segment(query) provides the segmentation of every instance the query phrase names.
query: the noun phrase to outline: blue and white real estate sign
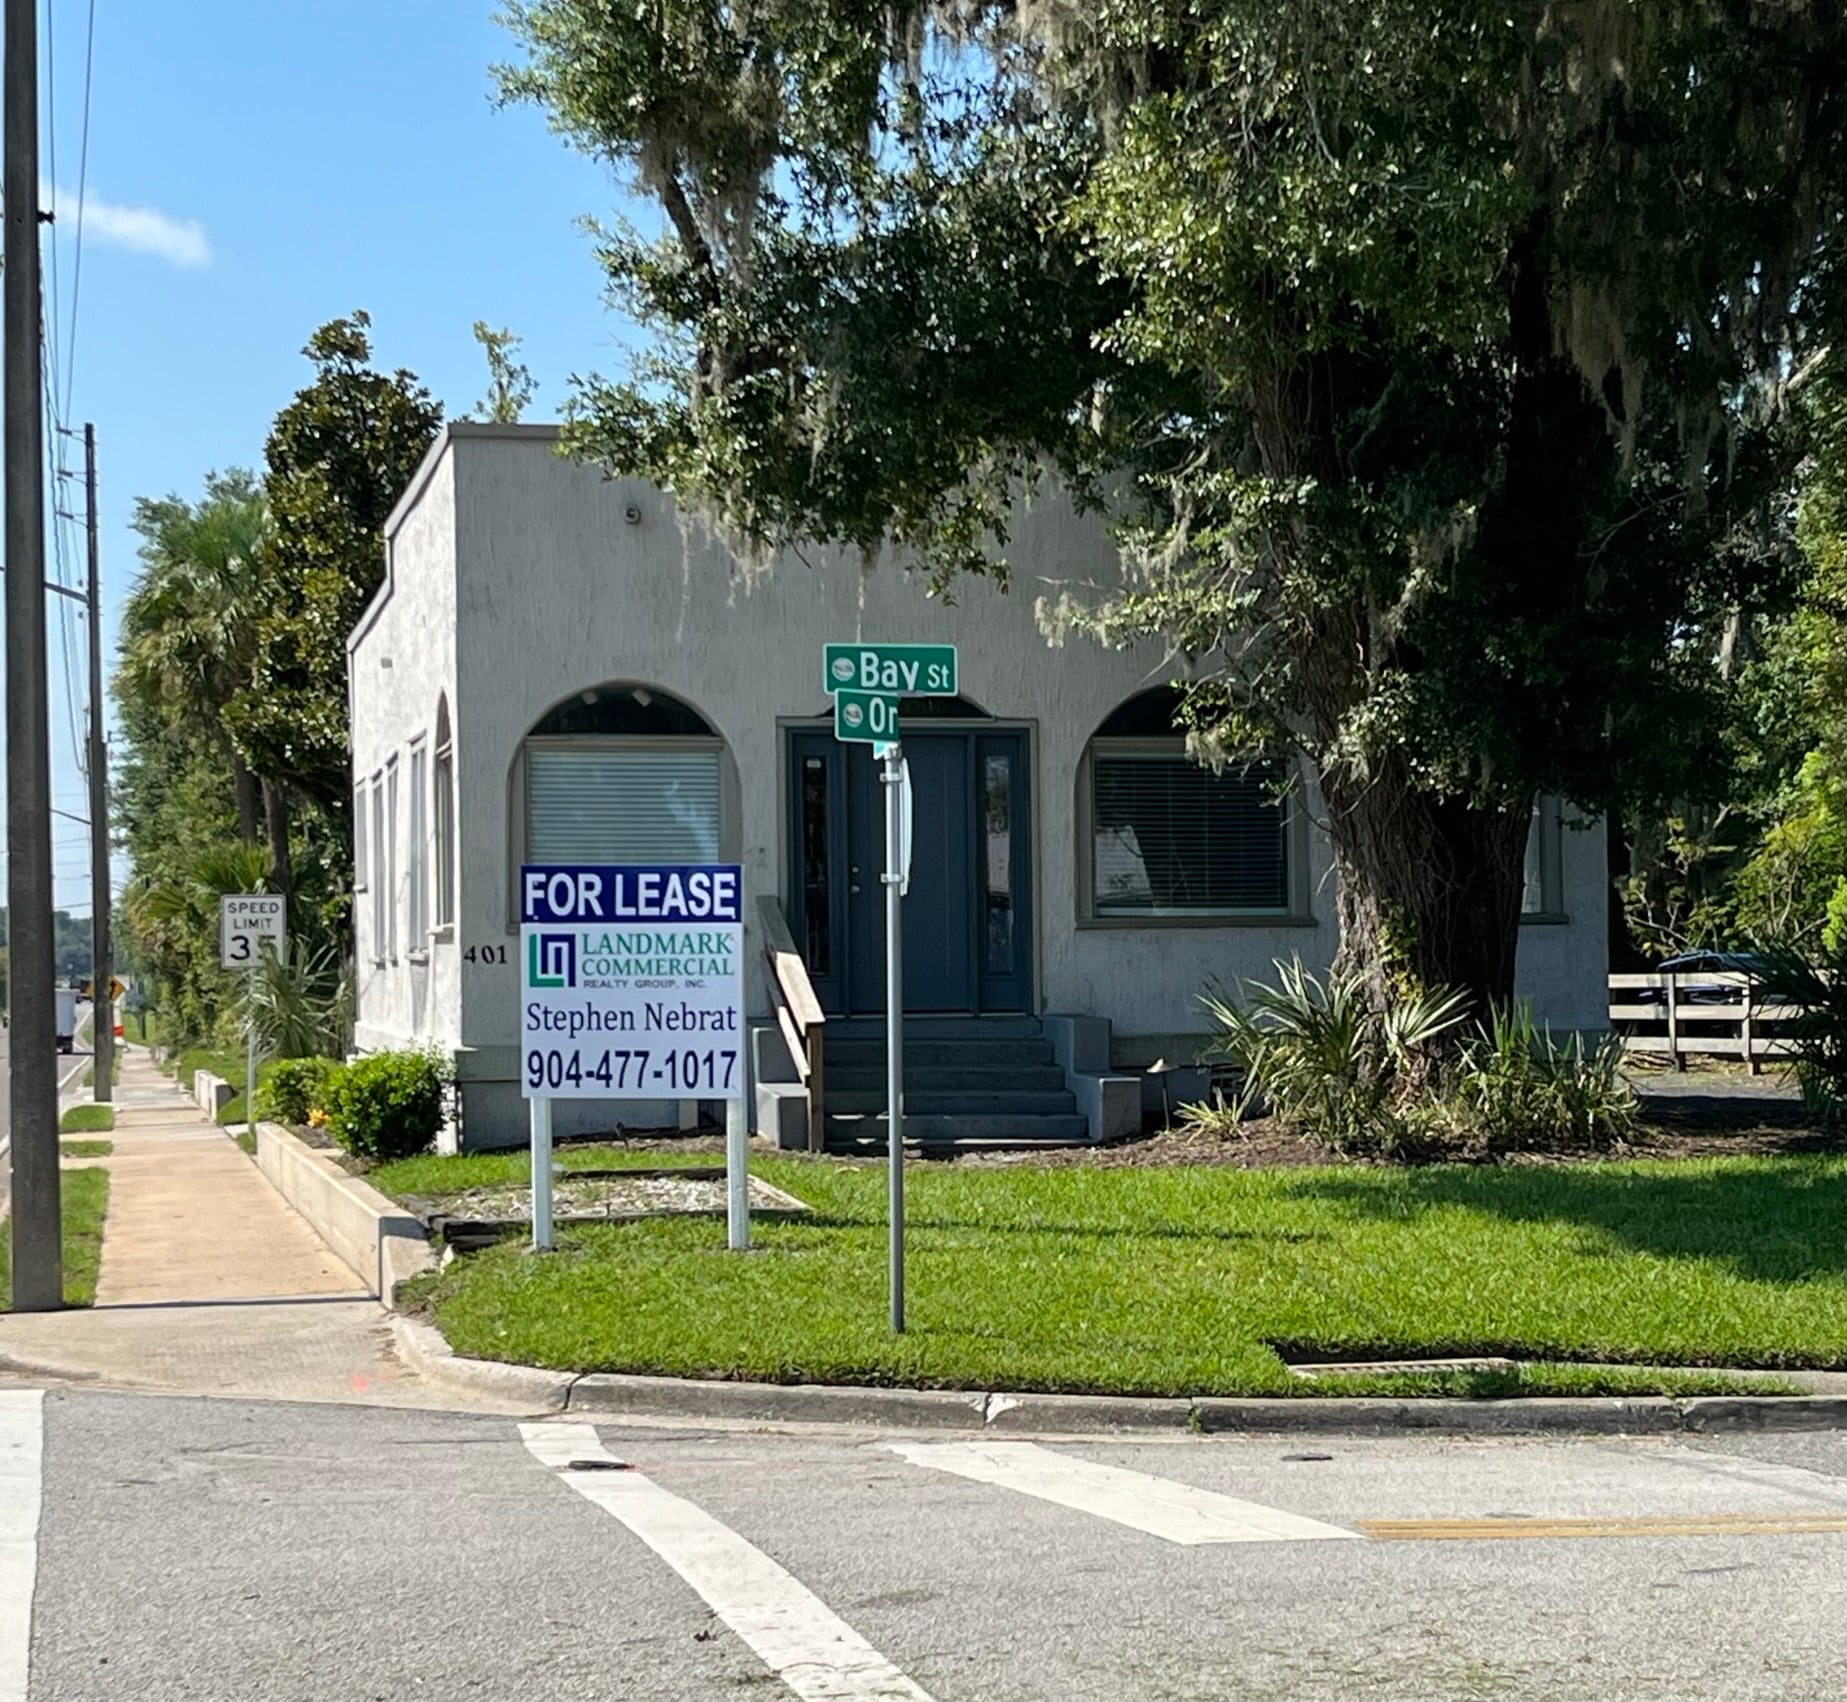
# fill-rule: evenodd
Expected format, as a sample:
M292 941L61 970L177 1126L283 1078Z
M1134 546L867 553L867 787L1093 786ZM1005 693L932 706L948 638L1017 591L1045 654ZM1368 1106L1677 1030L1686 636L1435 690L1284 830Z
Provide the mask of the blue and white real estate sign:
M723 865L524 866L521 871L522 1091L527 1098L652 1099L739 1099L743 1098L741 869Z

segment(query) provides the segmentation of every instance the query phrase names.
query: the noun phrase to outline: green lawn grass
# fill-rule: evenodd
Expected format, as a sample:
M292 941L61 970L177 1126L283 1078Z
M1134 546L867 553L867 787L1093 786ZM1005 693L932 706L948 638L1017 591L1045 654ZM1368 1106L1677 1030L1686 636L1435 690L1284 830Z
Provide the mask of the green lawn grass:
M61 1206L64 1301L69 1306L89 1306L94 1300L109 1189L108 1173L99 1167L65 1171L61 1178ZM11 1219L0 1220L0 1312L11 1309Z
M452 1156L425 1155L382 1164L367 1172L367 1181L392 1197L425 1196L465 1189L527 1182L530 1176L530 1160L527 1148ZM723 1167L724 1154L710 1151L690 1153L587 1144L554 1147L554 1160L562 1170L583 1169Z
M566 1368L758 1379L1178 1394L1299 1394L1325 1391L1288 1374L1282 1357L1341 1359L1496 1353L1537 1364L1513 1380L1527 1392L1690 1392L1715 1383L1544 1362L1603 1361L1638 1367L1823 1366L1847 1363L1841 1238L1844 1161L1829 1156L1498 1167L1088 1170L914 1168L909 1182L909 1332L896 1338L886 1329L884 1175L881 1165L757 1158L752 1171L815 1207L809 1218L756 1221L750 1255L731 1255L708 1218L564 1229L556 1255L534 1256L514 1240L460 1260L420 1284L420 1295L458 1353ZM1340 1392L1503 1392L1507 1377L1454 1376L1369 1383L1342 1378ZM436 1176L511 1158L414 1161L428 1168L380 1173L392 1191L433 1191Z
M60 1140L59 1147L61 1159L91 1159L113 1156L113 1141L98 1139Z
M152 1046L160 1040L160 1024L158 1016L151 1010L125 1012L123 1022L125 1038L143 1046Z
M60 1133L70 1134L111 1131L114 1127L115 1113L112 1104L77 1104L64 1112L60 1122Z

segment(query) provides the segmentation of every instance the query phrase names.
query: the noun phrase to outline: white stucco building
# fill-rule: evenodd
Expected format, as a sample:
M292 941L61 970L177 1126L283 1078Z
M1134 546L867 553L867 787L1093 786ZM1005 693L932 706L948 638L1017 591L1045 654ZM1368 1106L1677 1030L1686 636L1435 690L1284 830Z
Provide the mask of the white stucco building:
M1205 1026L1197 997L1296 955L1322 968L1336 945L1328 851L1307 807L1282 802L1256 777L1211 774L1185 761L1154 652L1048 647L1034 614L1037 598L1109 578L1115 553L1098 525L1049 500L1021 516L1010 547L1011 590L961 582L951 604L928 599L917 576L821 551L745 582L657 488L560 459L550 427L450 425L386 523L387 579L350 637L357 878L357 1046L364 1051L428 1043L457 1054L466 1145L503 1145L526 1137L519 1097L516 872L521 861L739 861L748 917L761 937L759 898L775 898L844 1052L831 1077L852 1112L866 1019L883 1008L878 786L867 747L836 744L820 664L826 641L952 642L959 647L961 698L916 704L904 740L916 787L916 851L906 922L906 1006L948 1041L984 1048L997 1105L1065 1078L1092 1130L1119 1116L1078 1080L1188 1056ZM1555 1028L1605 1027L1605 835L1538 816L1518 986ZM670 1122L676 1107L559 1105L559 1130ZM773 1023L759 1043L761 1077L800 1096ZM753 1014L768 1012L768 979L749 987ZM1043 1023L1048 1014L1100 1019L1075 1030ZM1049 1033L1056 1072L1025 1044ZM756 1107L766 1125L782 1113L769 1092Z

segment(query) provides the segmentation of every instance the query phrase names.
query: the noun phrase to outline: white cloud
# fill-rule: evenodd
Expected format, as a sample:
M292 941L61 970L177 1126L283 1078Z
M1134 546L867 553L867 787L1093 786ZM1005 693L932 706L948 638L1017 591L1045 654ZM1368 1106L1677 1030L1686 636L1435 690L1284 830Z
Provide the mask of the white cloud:
M211 265L212 255L204 227L197 220L177 218L157 209L109 202L91 192L82 197L81 226L87 240L158 258L180 268L201 268ZM54 211L64 238L74 241L79 224L79 198L74 192L46 187L41 195Z

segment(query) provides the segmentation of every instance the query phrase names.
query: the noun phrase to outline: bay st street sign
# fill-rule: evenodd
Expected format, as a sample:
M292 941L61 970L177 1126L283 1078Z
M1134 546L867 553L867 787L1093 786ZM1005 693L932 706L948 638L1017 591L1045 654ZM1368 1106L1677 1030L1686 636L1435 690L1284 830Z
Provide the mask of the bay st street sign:
M831 694L846 690L904 696L956 696L958 691L957 651L954 645L914 644L828 643L824 648L824 689Z

